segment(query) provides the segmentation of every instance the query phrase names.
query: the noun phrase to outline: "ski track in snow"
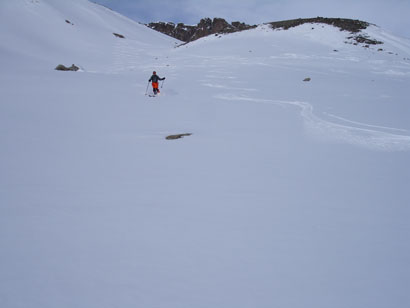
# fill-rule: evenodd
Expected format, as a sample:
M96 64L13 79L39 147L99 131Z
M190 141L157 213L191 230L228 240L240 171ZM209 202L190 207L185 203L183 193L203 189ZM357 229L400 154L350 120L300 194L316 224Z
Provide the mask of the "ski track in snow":
M390 127L374 125L365 124L360 122L354 121L349 120L342 117L338 116L328 113L324 112L327 116L343 121L349 123L361 126L369 127L374 128L382 129L386 130L395 131L401 132L408 133L408 130L403 129L399 129Z
M237 90L253 92L254 91L258 91L257 89L251 88L245 88L231 87L219 84L206 83L202 83L202 85L207 87L216 88L232 90Z
M119 72L132 70L141 67L141 61L140 59L145 53L143 46L134 46L134 44L137 45L136 42L128 40L119 40L114 47L113 53L114 57L114 61L112 65L108 68L108 72L113 73L119 73Z
M405 130L365 124L344 119L339 117L349 123L363 127L356 127L349 125L345 125L332 122L322 119L314 114L312 105L306 102L263 99L241 96L230 94L220 94L215 96L217 99L233 101L245 101L272 104L286 106L297 106L301 111L301 115L304 120L306 129L309 134L315 138L320 140L346 143L357 146L364 147L371 150L388 151L410 151L410 136L390 133L375 129L375 128L399 131L405 131Z
M112 63L107 64L107 66L97 71L92 71L95 73L118 74L125 72L140 70L148 72L152 72L152 62L147 62L146 59L151 57L153 61L157 61L161 53L161 49L157 50L151 54L146 51L152 49L155 47L130 39L119 39L112 48ZM155 66L159 68L169 66L163 63L155 63Z

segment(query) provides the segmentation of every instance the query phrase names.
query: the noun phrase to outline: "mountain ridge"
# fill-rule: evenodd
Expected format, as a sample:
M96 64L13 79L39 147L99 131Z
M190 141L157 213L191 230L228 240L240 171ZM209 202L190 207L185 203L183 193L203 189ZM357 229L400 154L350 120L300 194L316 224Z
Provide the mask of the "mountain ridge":
M185 42L190 42L209 35L223 33L232 33L245 30L252 29L258 27L255 25L248 25L242 22L236 21L237 22L228 23L225 19L221 18L204 18L196 25L187 25L183 23L175 24L171 22L153 22L146 25L150 28Z
M237 21L230 23L222 18L204 18L196 25L187 25L183 23L176 24L171 22L153 22L146 24L149 28L185 42L191 42L203 37L215 34L215 35L222 34L233 33L253 29L257 27L257 25L250 25ZM278 21L264 23L261 25L269 25L273 30L280 29L286 30L305 24L324 24L331 25L340 29L340 31L346 31L352 34L357 34L366 29L371 25L369 22L353 19L343 18L336 18L316 17L314 18L302 18ZM356 35L348 38L352 38L358 43L372 44L373 45L382 44L383 42L368 38L360 35Z

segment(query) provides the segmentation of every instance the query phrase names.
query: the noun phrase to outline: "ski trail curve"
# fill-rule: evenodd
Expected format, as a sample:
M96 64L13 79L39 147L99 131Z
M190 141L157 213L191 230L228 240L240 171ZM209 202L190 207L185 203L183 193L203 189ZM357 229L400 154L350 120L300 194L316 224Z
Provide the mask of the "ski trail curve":
M358 127L336 123L323 119L314 114L313 106L306 102L277 100L253 98L244 96L240 96L229 94L219 94L214 97L222 100L241 101L245 101L286 106L294 106L300 109L300 113L304 121L305 127L309 135L318 140L330 142L340 142L366 148L371 150L386 151L410 151L410 136L377 130L376 128L383 128L379 127L360 123L362 127ZM403 130L390 128L388 129L399 131L405 131ZM356 122L350 121L351 125Z
M408 130L395 128L383 126L375 125L371 125L359 122L346 119L342 117L338 116L328 113L324 112L323 114L325 114L328 116L344 122L350 123L355 125L367 127L380 129L392 131L402 132L406 133L410 132Z

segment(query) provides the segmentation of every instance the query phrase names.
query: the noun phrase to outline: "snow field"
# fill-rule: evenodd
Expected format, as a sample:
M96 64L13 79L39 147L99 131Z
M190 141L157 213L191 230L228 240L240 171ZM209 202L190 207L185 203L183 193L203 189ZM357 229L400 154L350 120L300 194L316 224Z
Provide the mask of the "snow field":
M344 34L332 28L307 25L286 31L272 31L264 27L219 38L212 36L175 49L173 40L86 1L39 1L4 1L2 8L25 16L26 26L0 32L1 63L5 69L0 72L0 220L0 306L5 307L296 307L405 307L410 301L408 294L410 248L407 240L409 233L409 110L407 105L409 73L407 42L373 28L372 36L385 38L384 52L343 43ZM153 70L166 77L160 96L153 98L145 96L147 82ZM46 30L42 44L25 39L59 22L65 17L74 23ZM59 72L52 70L59 62L80 64L82 72ZM193 133L188 137L173 141L165 140L165 136L176 133ZM63 44L57 37L76 28L79 35L66 36ZM7 26L16 23L11 14L2 13ZM124 34L127 39L114 38L112 31Z

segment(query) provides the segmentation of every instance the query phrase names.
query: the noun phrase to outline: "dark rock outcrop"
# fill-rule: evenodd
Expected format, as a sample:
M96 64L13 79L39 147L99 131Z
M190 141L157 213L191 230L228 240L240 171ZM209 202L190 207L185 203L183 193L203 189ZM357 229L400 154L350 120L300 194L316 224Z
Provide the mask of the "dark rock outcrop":
M189 133L185 133L183 134L170 135L168 136L164 139L170 140L174 140L182 138L185 136L190 136L193 134Z
M114 36L119 38L123 38L124 40L125 36L122 35L117 33L113 33Z
M354 35L347 38L353 40L355 45L359 44L375 45L379 44L383 44L383 42L372 39L364 35L360 34L361 30L365 30L370 24L370 23L358 20L338 18L331 18L318 17L314 18L300 19L289 20L274 22L267 23L273 29L279 29L288 30L289 28L296 27L303 24L310 23L312 24L317 23L331 25L340 29L340 31L345 31L349 32Z
M155 30L163 33L170 36L182 41L187 42L193 41L206 36L213 34L232 33L249 29L257 27L255 25L251 26L244 23L238 22L232 22L232 24L228 23L225 19L221 18L214 18L213 20L209 18L203 18L196 26L186 25L180 22L176 25L173 23L163 23L165 22L149 23L147 26Z
M358 35L354 37L350 37L348 38L352 38L358 43L367 44L366 46L370 45L374 45L383 44L383 42L375 40L363 35Z
M59 64L55 69L55 70L62 71L78 71L79 69L80 68L75 65L73 63L71 67L67 67L61 64Z
M367 28L370 24L366 22L358 20L347 19L339 18L331 18L317 17L315 18L297 19L281 21L267 23L274 29L278 29L281 28L285 30L290 29L288 28L296 27L303 24L310 23L321 23L331 25L337 27L342 31L348 31L352 33L357 33Z

